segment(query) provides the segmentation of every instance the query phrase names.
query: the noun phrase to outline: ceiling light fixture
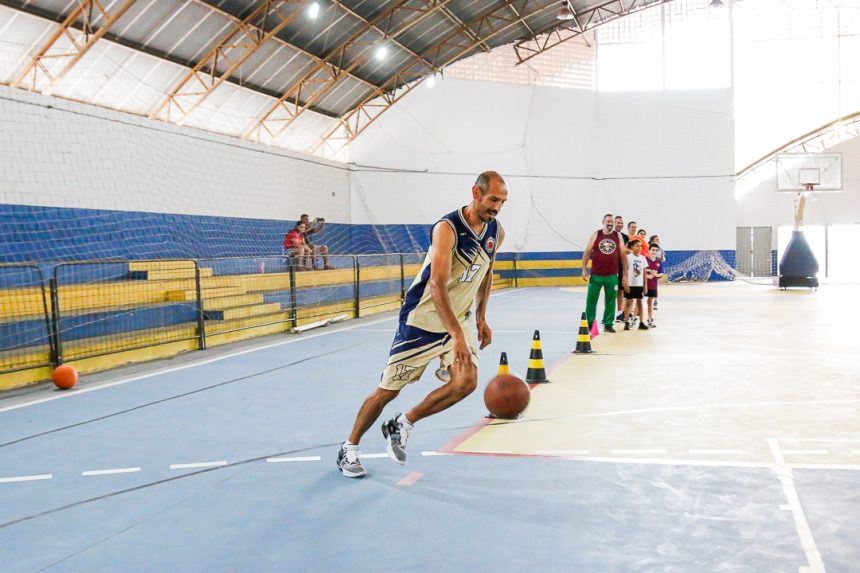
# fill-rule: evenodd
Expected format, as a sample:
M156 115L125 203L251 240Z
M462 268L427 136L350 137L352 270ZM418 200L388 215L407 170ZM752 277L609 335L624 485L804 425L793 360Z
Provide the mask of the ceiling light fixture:
M388 55L388 49L386 45L381 45L376 48L374 55L378 61L382 61L386 59Z
M311 19L315 19L318 17L320 10L320 6L318 2L312 2L308 7L307 12L307 16Z
M574 14L569 4L568 0L562 0L560 8L556 16L556 19L565 21L574 19Z

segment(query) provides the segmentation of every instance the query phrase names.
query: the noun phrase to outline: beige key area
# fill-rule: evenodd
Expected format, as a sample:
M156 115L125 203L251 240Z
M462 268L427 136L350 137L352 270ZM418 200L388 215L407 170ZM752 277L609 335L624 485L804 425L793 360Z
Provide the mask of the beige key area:
M852 321L846 319L845 304L857 287L827 284L817 291L799 290L780 291L772 286L740 282L661 286L659 308L654 312L657 329L622 331L620 323L617 334L601 334L592 341L594 355L571 355L548 372L551 383L534 387L531 402L523 417L515 422L494 421L460 444L455 451L640 461L738 465L775 463L860 467L860 348ZM572 349L576 335L569 335Z

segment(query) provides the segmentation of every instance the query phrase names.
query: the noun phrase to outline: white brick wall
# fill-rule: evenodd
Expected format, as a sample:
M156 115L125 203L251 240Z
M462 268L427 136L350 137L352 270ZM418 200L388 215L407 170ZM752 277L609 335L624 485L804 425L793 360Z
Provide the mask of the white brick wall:
M296 219L303 211L333 222L350 222L349 175L345 165L278 149L109 110L0 86L0 203L272 219Z

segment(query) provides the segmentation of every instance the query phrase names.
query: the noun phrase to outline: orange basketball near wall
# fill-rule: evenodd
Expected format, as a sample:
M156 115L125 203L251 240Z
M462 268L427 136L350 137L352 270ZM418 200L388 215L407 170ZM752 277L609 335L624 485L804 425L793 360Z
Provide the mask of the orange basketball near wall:
M60 389L64 390L74 387L78 379L78 374L75 368L70 365L61 365L53 371L52 378L55 385Z

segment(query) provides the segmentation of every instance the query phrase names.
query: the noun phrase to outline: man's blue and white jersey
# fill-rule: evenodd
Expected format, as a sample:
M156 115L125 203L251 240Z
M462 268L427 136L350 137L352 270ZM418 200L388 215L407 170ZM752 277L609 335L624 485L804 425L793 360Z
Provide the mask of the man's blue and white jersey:
M454 314L461 323L466 321L468 313L472 308L479 287L490 268L498 243L498 233L499 225L495 219L484 225L483 232L476 234L466 222L462 208L442 217L435 225L448 224L455 233L455 242L453 250L450 276L447 287ZM446 332L431 297L429 283L431 272L431 261L434 250L431 233L431 243L421 269L407 292L400 314L400 322L431 332Z

